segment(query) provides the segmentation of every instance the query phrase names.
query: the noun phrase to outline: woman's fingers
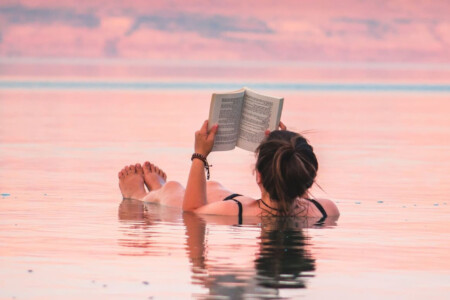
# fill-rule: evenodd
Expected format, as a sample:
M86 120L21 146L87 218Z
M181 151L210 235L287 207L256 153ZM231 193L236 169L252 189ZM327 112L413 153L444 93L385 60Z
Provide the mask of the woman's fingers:
M282 122L280 120L279 125L279 130L287 130L287 129L286 125ZM264 133L266 137L269 136L269 135L271 131L268 128Z
M218 130L218 124L215 124L211 129L208 135L207 139L211 141L214 141L215 136Z
M206 156L210 153L213 147L216 134L218 130L218 124L213 125L209 131L208 133L208 120L206 120L203 124L200 130L196 131L195 136L195 143L194 148L196 153L199 153Z
M200 133L203 134L207 135L208 120L205 120L203 124L202 125L201 130L200 128Z

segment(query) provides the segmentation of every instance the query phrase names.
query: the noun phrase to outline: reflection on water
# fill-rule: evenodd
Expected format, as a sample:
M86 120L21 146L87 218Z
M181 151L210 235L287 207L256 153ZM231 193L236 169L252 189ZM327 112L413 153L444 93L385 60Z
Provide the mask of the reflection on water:
M267 220L271 224L263 224L261 234L261 242L260 240L261 249L258 257L255 261L258 277L259 284L266 287L277 288L289 287L290 288L305 288L304 278L313 276L313 272L315 269L315 261L306 248L308 240L299 226L299 220L285 219L283 218L278 220Z
M308 218L280 218L268 217L247 219L245 225L237 225L237 218L217 216L201 216L191 213L185 213L181 215L179 211L150 204L134 200L123 200L119 206L119 217L123 234L118 243L125 248L123 255L130 255L127 248L146 248L140 255L160 255L177 249L173 241L169 244L160 241L162 230L168 235L178 230L180 217L184 225L185 235L184 244L185 254L191 265L192 283L206 289L209 296L225 296L230 299L261 296L280 299L279 290L285 288L306 288L308 278L315 276L315 259L310 252L311 240L303 229L311 226L324 228L335 226L337 218L331 218L318 224L316 219ZM222 240L229 240L218 247L214 244L210 245L211 235L220 235ZM247 240L243 247L237 248L241 238L249 235L256 237ZM197 294L198 298L209 298L203 294ZM215 250L223 253L218 257Z

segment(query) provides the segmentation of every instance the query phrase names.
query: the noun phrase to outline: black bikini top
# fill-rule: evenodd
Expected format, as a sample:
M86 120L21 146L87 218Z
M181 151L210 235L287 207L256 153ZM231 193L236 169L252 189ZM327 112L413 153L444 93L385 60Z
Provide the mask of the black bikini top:
M242 195L234 193L230 195L223 199L223 201L225 201L232 200L238 204L239 211L238 214L238 221L241 226L243 219L243 207L241 202L235 199L234 198ZM328 215L323 207L317 200L313 199L305 198L305 200L309 201L314 204L317 208L322 214L322 218L316 223L322 223ZM270 209L277 211L277 209L272 207L268 205L261 199L259 199L263 205Z
M243 220L243 207L241 202L233 198L243 195L237 194L232 194L223 199L223 201L233 200L234 201L238 204L239 211L238 216L238 221L239 225L241 225Z

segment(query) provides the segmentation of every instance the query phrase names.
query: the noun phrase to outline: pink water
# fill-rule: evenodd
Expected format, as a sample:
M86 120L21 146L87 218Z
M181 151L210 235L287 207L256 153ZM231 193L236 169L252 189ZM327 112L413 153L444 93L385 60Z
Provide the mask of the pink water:
M211 91L50 91L0 90L0 194L0 236L0 298L5 299L149 299L171 299L206 298L221 295L233 299L266 297L322 299L326 297L362 299L443 299L450 293L450 248L448 196L450 192L450 108L448 93L281 92L286 100L282 118L291 130L304 131L317 152L320 165L318 182L323 189L315 188L314 194L331 198L337 202L342 214L336 224L323 228L306 228L302 231L308 242L304 249L315 261L315 271L304 279L305 288L277 289L259 286L255 261L262 246L261 230L259 225L231 226L229 220L217 219L191 222L191 228L178 212L159 210L145 218L131 207L118 209L121 199L117 184L117 172L123 165L150 160L163 168L171 179L185 183L193 144L193 133L207 116ZM258 196L252 173L253 154L240 150L211 154L212 176L235 192ZM191 255L202 248L204 263L196 264ZM206 237L192 243L192 237ZM186 234L192 227L197 234Z

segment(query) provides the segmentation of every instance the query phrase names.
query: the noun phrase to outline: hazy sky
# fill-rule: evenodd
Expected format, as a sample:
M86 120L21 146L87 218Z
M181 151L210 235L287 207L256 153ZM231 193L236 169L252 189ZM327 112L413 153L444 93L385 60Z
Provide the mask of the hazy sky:
M16 1L2 0L0 6L0 57L63 57L100 58L104 57L165 60L227 60L318 61L361 62L372 61L395 62L450 62L450 0L435 1L425 0L367 1L363 0L303 1L148 1L50 0Z

